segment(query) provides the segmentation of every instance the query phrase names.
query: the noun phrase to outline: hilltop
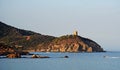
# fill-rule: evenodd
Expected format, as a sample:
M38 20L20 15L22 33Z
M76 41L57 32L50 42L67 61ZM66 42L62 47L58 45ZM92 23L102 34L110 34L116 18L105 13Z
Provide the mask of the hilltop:
M76 34L77 35L65 35L60 37L56 37L47 35L44 35L31 31L20 29L14 27L6 24L2 22L0 22L0 43L4 43L8 45L18 47L22 47L22 50L29 50L27 51L32 50L42 52L102 52L104 51L102 47L101 49L101 46L94 41L87 38L82 37Z

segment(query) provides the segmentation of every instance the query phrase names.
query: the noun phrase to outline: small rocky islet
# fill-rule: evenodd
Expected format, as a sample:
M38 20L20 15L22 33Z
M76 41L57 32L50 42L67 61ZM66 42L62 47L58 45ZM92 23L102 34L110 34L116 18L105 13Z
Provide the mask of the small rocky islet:
M8 58L21 58L21 55L30 55L29 52L58 52L87 52L89 53L94 52L105 52L103 48L101 48L101 46L94 41L90 39L79 36L77 31L74 31L73 34L61 36L60 37L56 37L52 36L44 35L30 31L16 28L6 24L2 22L0 22L0 56L6 56ZM33 58L49 58L49 56L42 56L34 55L34 54L30 57ZM68 58L68 56L63 56L66 58Z

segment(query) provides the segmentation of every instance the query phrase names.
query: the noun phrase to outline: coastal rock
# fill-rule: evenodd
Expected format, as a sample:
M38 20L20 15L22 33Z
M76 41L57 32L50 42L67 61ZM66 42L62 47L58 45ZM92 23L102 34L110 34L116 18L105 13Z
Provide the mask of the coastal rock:
M45 56L34 55L36 54L32 55L32 58L49 58L51 57Z
M34 54L33 56L32 54L32 58L39 58L40 56Z
M92 52L92 48L90 46L87 50L87 52Z
M8 58L21 58L21 55L18 53L10 53L12 54L8 54L7 57Z
M64 56L64 58L69 58L69 56Z

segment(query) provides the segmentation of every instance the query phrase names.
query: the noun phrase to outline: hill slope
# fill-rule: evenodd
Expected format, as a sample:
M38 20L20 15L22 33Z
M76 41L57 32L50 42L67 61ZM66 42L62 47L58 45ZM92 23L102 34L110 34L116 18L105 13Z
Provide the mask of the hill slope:
M30 31L20 29L4 24L6 23L0 22L0 42L1 42L11 45L23 46L23 49L35 48L39 43L47 42L50 41L56 37L45 35L43 35Z

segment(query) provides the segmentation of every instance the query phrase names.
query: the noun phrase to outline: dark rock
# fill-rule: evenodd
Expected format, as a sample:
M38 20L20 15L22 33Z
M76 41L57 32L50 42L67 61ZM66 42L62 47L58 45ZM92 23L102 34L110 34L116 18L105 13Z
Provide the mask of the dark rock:
M64 58L69 58L69 56L64 56Z
M48 56L40 56L40 58L51 58Z

